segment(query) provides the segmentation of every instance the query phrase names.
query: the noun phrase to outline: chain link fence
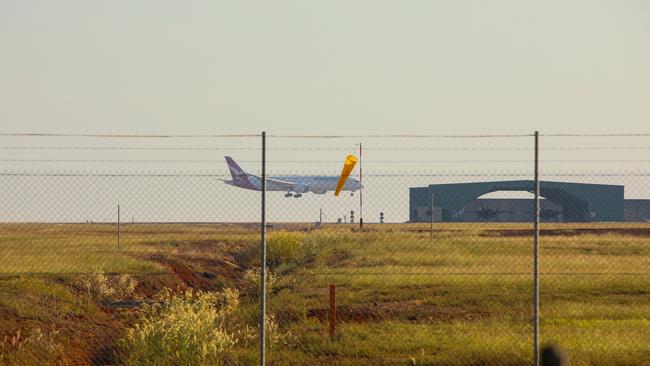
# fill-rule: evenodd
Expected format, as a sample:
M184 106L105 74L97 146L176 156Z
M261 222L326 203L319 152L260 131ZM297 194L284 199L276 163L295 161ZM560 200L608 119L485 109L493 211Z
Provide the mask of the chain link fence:
M406 365L534 365L534 147L532 134L521 135L299 136L269 135L266 144L266 363L276 365ZM3 331L0 364L166 364L247 365L259 363L259 314L262 148L260 135L180 135L120 136L114 135L0 136L0 259L0 321ZM647 191L649 136L642 135L540 135L540 323L540 346L558 344L573 365L644 365L650 358L645 340L650 334L650 262L650 195ZM332 192L347 154L361 157L345 190L337 197Z

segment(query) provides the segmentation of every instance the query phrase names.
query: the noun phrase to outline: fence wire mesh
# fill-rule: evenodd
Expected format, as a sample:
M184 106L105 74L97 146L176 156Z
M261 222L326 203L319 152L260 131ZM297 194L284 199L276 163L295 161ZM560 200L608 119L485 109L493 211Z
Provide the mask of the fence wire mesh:
M267 363L281 365L405 365L533 365L533 291L534 147L532 134L519 135L297 136L267 136ZM10 364L91 364L247 365L259 363L258 347L261 141L259 135L150 135L4 136L0 136L0 259L0 321L2 325L0 362ZM540 135L540 344L558 344L574 365L645 364L650 360L645 340L650 336L650 248L650 199L647 184L650 173L643 155L650 147L644 135ZM347 154L360 158L342 194L332 194ZM335 307L332 302L331 285L335 285Z

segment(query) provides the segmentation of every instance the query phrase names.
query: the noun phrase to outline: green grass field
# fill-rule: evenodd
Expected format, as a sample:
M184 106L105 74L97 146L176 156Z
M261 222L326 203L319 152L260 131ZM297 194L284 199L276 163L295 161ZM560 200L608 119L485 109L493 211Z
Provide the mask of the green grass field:
M269 344L268 355L271 365L532 365L532 238L529 224L436 224L432 239L427 225L409 224L369 225L362 232L350 226L328 226L318 229L296 224L277 225L269 231L268 251L270 268L276 279L268 296L269 313L275 318L277 339ZM118 253L115 226L100 224L1 224L0 229L0 328L5 339L0 352L0 362L11 364L74 364L123 364L114 351L125 330L138 322L138 307L118 308L81 290L75 284L85 272L132 273L138 284L132 297L145 302L166 287L178 292L189 287L211 292L233 287L242 290L236 320L251 329L256 326L257 299L245 277L246 270L259 265L256 225L125 224L121 229L121 249ZM543 224L541 243L541 343L558 343L565 348L573 365L642 365L650 363L650 285L650 224ZM257 356L256 343L242 339L222 353L224 362L212 360L208 364L253 364ZM338 335L331 339L327 333L328 286L336 283L339 322ZM24 340L36 329L43 333L39 341L11 341L19 331Z

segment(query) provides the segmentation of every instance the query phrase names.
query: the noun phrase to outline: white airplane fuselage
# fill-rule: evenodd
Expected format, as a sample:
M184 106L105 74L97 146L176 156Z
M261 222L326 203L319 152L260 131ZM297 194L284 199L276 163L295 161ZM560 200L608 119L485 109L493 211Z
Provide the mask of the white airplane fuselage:
M324 194L330 191L335 191L339 180L338 176L275 176L266 178L266 191L279 191L286 192L285 196L289 197L292 196L299 197L304 193ZM261 177L244 172L230 157L226 157L232 178L230 181L225 181L226 184L245 189L260 191L262 187L262 181ZM352 193L362 188L361 183L357 180L352 178L348 178L341 191L348 191Z

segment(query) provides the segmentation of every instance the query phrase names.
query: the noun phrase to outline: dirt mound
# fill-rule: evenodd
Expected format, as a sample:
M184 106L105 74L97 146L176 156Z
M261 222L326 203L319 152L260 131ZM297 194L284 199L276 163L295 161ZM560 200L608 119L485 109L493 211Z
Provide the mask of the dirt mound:
M650 237L650 228L569 228L565 229L540 229L540 236L568 236L591 235L606 235L610 234L635 236L644 237ZM483 231L478 235L485 236L521 237L529 237L533 235L533 229L492 229Z
M244 270L232 262L223 259L213 258L198 258L194 256L169 255L155 254L148 258L158 263L162 264L171 269L172 274L187 288L201 289L207 291L217 291L221 290L225 287L237 287L242 281Z
M441 321L469 321L487 318L492 315L488 313L483 313L469 312L460 308L444 307L438 307L433 305L421 304L414 302L388 302L384 303L361 304L355 305L342 305L337 307L337 320L345 322L360 322L358 323L386 320L406 320L414 322L423 323ZM328 320L329 309L325 308L311 309L306 313L310 317L314 317L324 322Z

